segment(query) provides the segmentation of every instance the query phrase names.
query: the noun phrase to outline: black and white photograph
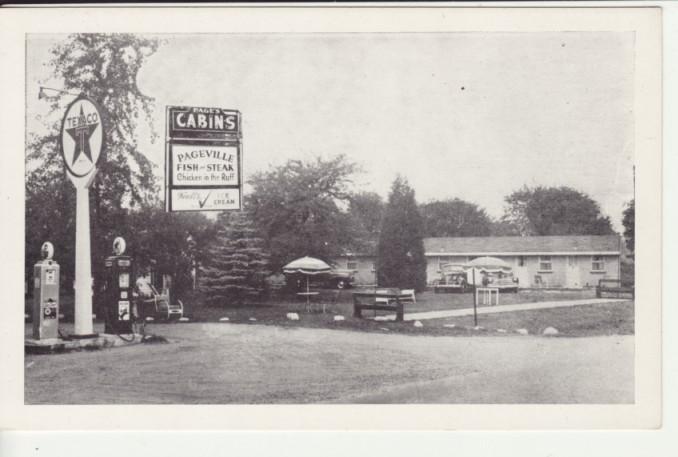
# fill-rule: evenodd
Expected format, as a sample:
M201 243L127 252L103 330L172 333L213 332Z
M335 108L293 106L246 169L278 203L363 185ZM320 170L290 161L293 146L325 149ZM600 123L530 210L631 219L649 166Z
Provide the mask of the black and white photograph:
M71 23L66 30L25 32L23 173L14 177L22 188L23 310L23 331L22 406L203 405L469 405L569 407L657 405L641 376L658 376L652 357L639 361L638 352L659 348L659 256L656 242L636 242L636 230L659 220L652 184L662 152L638 132L659 129L655 82L641 63L661 16L643 8L621 14L618 26L600 26L608 11L581 26L546 27L470 27L362 26L354 15L344 28L307 25L307 30L251 30L160 28L146 31L94 30ZM637 417L656 426L657 411Z

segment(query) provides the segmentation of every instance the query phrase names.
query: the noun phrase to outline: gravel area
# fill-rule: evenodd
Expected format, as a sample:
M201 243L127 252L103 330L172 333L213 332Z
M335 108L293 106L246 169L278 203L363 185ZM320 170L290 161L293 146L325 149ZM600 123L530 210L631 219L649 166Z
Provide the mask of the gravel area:
M25 403L33 404L156 404L357 403L629 403L634 401L634 339L632 335L568 338L522 336L504 337L456 337L396 334L222 323L155 324L148 329L171 340L169 344L142 345L91 352L30 356L25 357Z

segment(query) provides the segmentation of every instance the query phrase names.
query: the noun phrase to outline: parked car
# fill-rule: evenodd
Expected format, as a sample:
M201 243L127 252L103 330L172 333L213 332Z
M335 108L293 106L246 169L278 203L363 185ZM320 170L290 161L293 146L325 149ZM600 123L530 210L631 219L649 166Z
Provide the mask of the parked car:
M328 272L315 275L306 275L299 273L285 275L287 286L299 290L305 289L307 278L309 283L310 287L317 288L345 289L352 287L355 279L353 270L334 269Z

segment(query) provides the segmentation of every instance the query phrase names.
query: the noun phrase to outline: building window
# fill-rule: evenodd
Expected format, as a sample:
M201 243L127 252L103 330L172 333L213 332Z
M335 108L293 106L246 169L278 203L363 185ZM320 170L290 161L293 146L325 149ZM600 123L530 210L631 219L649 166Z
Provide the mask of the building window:
M358 268L358 262L356 261L347 261L347 269L352 270L357 270Z
M605 269L605 264L602 256L592 256L592 271L604 271Z
M525 265L525 260L524 256L519 256L518 259L518 266L521 267Z
M539 259L539 271L552 271L552 267L551 256L540 256Z

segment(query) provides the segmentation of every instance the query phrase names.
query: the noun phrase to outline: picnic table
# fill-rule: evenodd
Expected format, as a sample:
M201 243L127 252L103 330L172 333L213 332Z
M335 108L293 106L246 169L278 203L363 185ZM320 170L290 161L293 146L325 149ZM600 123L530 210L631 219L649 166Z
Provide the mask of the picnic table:
M404 321L404 301L412 301L412 293L403 293L397 289L387 289L389 290L365 291L361 291L353 292L354 311L353 316L361 319L363 310L371 310L396 311L396 321Z

